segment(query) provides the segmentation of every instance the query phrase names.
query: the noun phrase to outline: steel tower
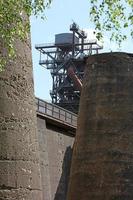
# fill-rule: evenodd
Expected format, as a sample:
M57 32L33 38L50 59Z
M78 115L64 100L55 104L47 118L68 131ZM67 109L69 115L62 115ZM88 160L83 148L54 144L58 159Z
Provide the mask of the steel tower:
M53 44L40 44L35 46L36 49L40 51L40 59L39 64L44 67L45 67L51 71L51 75L53 80L52 92L51 90L50 93L52 99L52 103L53 103L64 108L76 113L78 113L79 102L82 85L82 83L84 72L85 65L84 58L96 53L97 55L98 51L98 50L102 48L101 46L97 44L97 40L95 40L91 41L87 40L87 35L84 30L80 30L79 26L75 23L73 23L70 27L70 33L63 33L55 35L55 43Z

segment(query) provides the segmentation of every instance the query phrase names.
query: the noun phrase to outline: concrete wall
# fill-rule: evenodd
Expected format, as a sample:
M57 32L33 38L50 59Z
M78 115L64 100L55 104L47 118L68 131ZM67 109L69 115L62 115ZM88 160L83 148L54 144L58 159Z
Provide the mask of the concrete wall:
M40 153L41 173L42 177L43 197L44 200L64 200L66 199L66 195L68 183L70 167L72 151L72 147L74 139L74 136L68 132L68 129L62 127L62 129L59 125L53 124L52 126L52 123L39 116L37 118L38 133L39 137Z
M5 42L0 35L0 59L5 57L6 65L3 70L0 74L0 200L42 200L41 181L39 162L38 139L37 129L36 122L36 111L34 94L33 87L32 65L31 54L30 41L28 38L24 41L14 40L14 46L16 55L14 59L9 58L7 55L7 49L5 49ZM22 18L27 24L28 22L23 15Z
M78 124L74 146L69 185L68 197L67 200L133 200L133 58L131 54L121 53L107 53L90 56L87 61L86 70L84 76L84 80L80 102L80 109L78 120Z

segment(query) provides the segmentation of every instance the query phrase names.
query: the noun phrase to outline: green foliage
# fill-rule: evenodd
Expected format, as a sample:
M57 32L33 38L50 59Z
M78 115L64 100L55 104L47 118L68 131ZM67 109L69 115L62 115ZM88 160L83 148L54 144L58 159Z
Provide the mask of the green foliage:
M101 38L103 34L102 33L103 31L107 31L111 32L111 40L115 40L119 45L120 47L121 42L127 38L126 34L123 34L123 30L128 28L128 30L130 29L131 36L133 37L133 0L91 0L91 8L90 12L91 20L95 23L95 27L98 32L98 38Z
M15 56L14 43L14 38L18 38L22 40L25 40L28 34L30 27L28 19L29 16L33 15L37 16L41 14L43 19L43 13L46 7L50 5L52 0L0 0L0 45L6 49L4 53L0 51L0 71L5 63L5 56L12 60ZM126 35L123 34L122 29L130 29L131 36L133 37L133 0L90 0L89 2L91 6L90 11L90 15L92 20L95 24L96 31L98 29L97 38L101 38L103 34L102 33L103 31L107 31L112 32L111 39L116 41L120 45L122 41L126 39Z
M29 32L30 28L28 17L32 15L32 14L36 16L37 16L43 13L45 8L49 6L52 0L0 0L0 38L1 44L3 48L7 50L6 51L3 55L3 52L0 52L0 71L5 63L5 57L8 57L9 59L13 59L15 55L14 44L14 39L17 38L22 39L20 40L25 40Z

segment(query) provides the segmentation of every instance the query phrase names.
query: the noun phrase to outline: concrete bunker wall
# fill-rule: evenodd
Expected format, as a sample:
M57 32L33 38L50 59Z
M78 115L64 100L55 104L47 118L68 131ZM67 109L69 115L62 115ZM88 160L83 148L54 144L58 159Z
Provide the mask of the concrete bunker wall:
M72 150L72 148L74 140L74 135L70 134L67 129L66 129L55 124L54 125L49 122L44 118L37 116L37 123L39 140L40 156L41 173L42 177L43 197L46 200L66 200L66 196L68 183L70 169Z

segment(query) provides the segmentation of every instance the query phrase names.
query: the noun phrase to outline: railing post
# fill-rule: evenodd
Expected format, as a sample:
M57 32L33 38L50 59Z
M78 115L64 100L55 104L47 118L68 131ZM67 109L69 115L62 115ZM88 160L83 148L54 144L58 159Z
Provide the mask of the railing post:
M71 124L74 124L72 123L73 119L72 114L71 115Z
M37 108L39 112L39 98L37 101Z
M60 118L60 108L59 110L59 120Z
M52 111L51 109L52 113L52 117L53 117L54 109L54 105L52 104L51 103L52 107Z
M45 101L45 114L47 114L47 103Z
M65 112L65 121L67 121L66 118L67 118L66 111Z

